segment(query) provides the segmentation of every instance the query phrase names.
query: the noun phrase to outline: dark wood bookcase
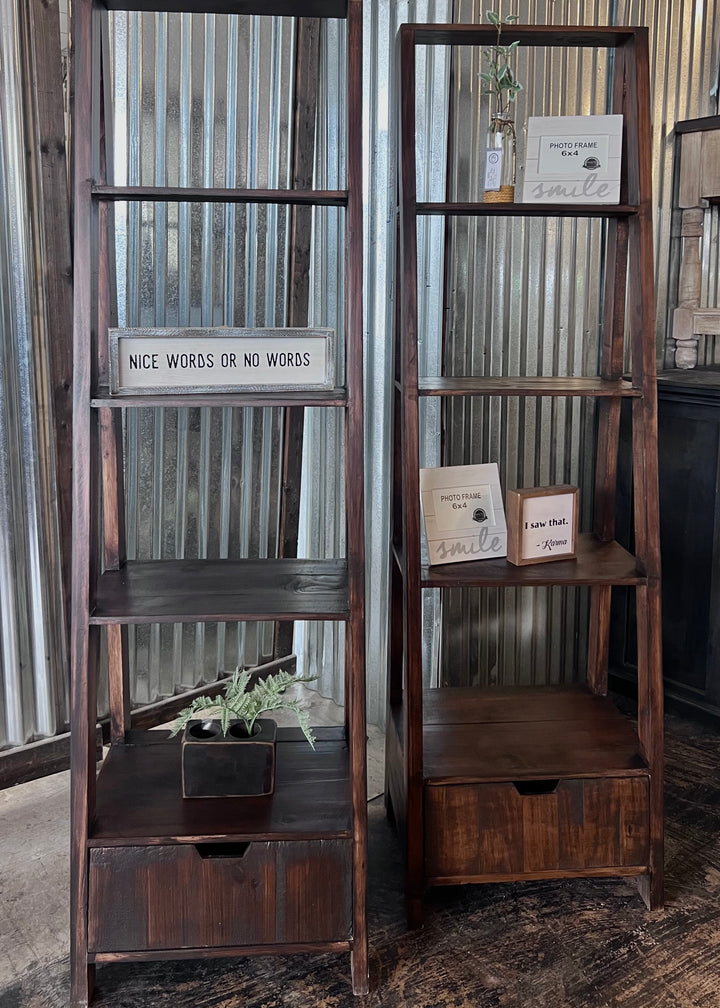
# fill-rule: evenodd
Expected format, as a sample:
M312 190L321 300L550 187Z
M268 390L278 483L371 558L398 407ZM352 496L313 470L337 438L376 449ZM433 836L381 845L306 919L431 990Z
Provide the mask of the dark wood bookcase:
M366 922L366 820L362 351L362 0L167 0L108 1L78 0L73 4L74 84L74 395L73 556L71 616L72 696L71 1004L76 1008L90 1003L96 963L234 955L349 952L354 993L369 989ZM115 200L210 202L340 207L345 216L344 295L344 381L331 391L110 396L108 385L108 339L112 234L107 206ZM100 19L106 9L266 15L342 19L347 28L346 189L334 191L306 189L265 190L117 187L108 184L103 170ZM347 554L341 559L198 560L128 561L125 556L121 424L123 410L182 406L318 406L343 411ZM345 624L345 727L316 729L317 747L311 750L297 729L278 729L276 788L270 799L182 799L179 742L160 730L135 729L130 711L126 630L127 624L251 620L336 620ZM107 638L111 731L109 752L96 775L95 729L101 628Z
M624 117L620 203L616 206L418 202L416 171L416 48L420 46L486 46L494 44L494 28L474 25L404 25L399 32L399 246L396 283L399 300L395 340L393 522L385 798L404 845L408 920L413 926L421 922L426 888L440 885L581 876L624 876L634 878L648 907L661 905L663 888L663 753L659 536L648 46L646 28L503 26L503 44L518 40L522 46L611 48L613 67L608 111ZM440 334L418 332L418 219L425 215L596 217L606 222L602 342L598 374L578 377L430 377L418 373L418 340L441 339ZM592 526L580 530L576 559L516 567L502 558L425 567L421 560L421 520L419 485L420 400L429 397L590 397L595 401L597 426ZM589 586L589 658L574 687L422 688L422 596L425 589L534 587L546 585ZM614 585L630 587L636 595L639 697L637 726L620 713L607 695L611 600ZM633 475L633 555L615 541L617 462L622 401L631 403ZM632 353L632 374L624 376L626 345Z

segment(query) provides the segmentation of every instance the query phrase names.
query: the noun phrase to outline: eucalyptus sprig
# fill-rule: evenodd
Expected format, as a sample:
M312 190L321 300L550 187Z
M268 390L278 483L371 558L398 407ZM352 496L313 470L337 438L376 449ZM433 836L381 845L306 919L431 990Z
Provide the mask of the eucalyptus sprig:
M514 24L520 17L516 14L509 14L502 18L493 11L486 11L487 20L497 29L497 40L495 46L482 50L490 68L488 72L481 72L479 75L485 86L484 93L489 94L494 104L493 117L504 119L510 118L510 107L522 89L522 84L515 78L510 62L519 44L517 40L506 46L501 43L502 30L503 26Z
M224 736L233 719L242 720L248 735L252 735L253 727L260 714L274 710L283 709L293 712L307 741L314 748L315 740L306 711L299 700L287 698L284 694L287 688L301 682L315 681L316 676L297 676L282 670L257 681L251 690L247 690L253 672L237 668L225 688L224 695L213 697L204 696L196 697L190 705L180 712L171 730L173 736L183 730L190 720L200 714L209 717L219 716Z

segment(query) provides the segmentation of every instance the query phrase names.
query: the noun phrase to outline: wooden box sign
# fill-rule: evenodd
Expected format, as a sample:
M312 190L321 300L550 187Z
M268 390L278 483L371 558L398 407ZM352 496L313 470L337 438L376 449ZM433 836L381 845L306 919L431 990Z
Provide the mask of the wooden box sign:
M187 392L325 390L335 387L334 330L320 328L284 328L248 329L216 328L109 329L110 367L110 390L112 395L130 395Z
M522 199L524 203L619 204L623 115L598 116L529 117L527 127L526 160Z
M566 485L513 490L507 491L508 560L515 565L524 565L562 559L573 558L576 554L579 491L577 487Z

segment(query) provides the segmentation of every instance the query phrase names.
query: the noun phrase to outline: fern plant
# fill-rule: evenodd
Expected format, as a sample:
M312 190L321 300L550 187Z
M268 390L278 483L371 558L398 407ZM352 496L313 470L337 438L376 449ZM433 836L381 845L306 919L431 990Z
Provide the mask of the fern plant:
M263 713L281 709L293 712L297 717L299 726L308 742L315 749L315 740L307 712L300 701L285 696L286 689L298 683L314 681L317 677L297 676L282 670L257 681L253 688L247 689L253 673L237 668L222 695L215 697L202 696L195 698L189 706L180 712L171 731L171 735L176 735L185 728L189 721L198 716L219 718L225 736L232 720L239 720L243 723L248 735L252 736L255 721Z

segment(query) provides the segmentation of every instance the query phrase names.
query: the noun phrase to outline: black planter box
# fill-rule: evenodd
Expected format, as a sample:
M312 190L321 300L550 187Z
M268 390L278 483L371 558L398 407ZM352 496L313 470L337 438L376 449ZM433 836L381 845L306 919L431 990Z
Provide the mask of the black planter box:
M259 719L255 722L253 735L248 738L242 721L231 721L227 735L223 735L220 722L216 720L191 720L185 728L182 741L182 792L184 798L219 797L242 797L270 795L274 789L276 723L270 719Z

